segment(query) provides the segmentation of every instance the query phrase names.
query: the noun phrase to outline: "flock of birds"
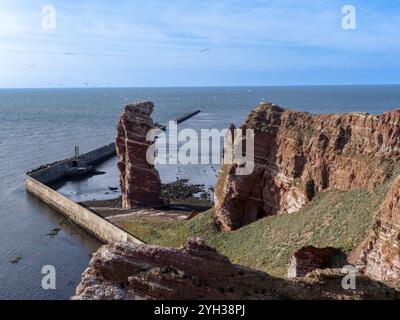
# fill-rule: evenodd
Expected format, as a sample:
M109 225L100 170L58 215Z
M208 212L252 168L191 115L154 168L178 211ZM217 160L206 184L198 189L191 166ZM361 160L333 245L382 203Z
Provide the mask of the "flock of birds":
M67 52L47 51L39 51L19 50L5 50L5 52L10 53L18 53L43 54L47 54L64 55L68 56L75 55L99 55L99 53L93 53L95 54L89 53L79 53ZM211 48L204 48L198 53L202 54L207 52L211 50ZM32 64L28 65L27 64L27 68L34 68L38 67L38 65ZM90 87L89 83L85 81L83 83L86 88ZM112 87L109 81L108 82L108 87ZM59 84L60 87L63 87L63 84Z

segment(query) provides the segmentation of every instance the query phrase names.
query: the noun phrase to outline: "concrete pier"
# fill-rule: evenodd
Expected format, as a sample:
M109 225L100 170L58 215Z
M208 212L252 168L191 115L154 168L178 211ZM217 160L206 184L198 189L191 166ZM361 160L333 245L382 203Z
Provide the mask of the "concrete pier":
M143 242L101 217L62 195L48 186L50 184L69 177L77 175L79 170L82 170L82 174L90 173L90 169L94 165L106 160L116 155L115 144L113 143L108 145L94 150L78 157L72 157L52 164L46 165L27 173L26 187L27 191L65 216L99 240L105 243L120 241L126 241L141 245Z
M104 243L108 243L121 241L130 242L136 244L143 244L144 242L109 222L105 219L90 211L60 194L56 191L38 181L28 175L26 185L27 191L65 216L99 240Z
M179 117L175 118L170 121L172 121L177 122L175 123L179 124L193 117L201 112L201 110L196 110L196 111L185 114ZM166 125L161 125L159 128L164 131L166 130Z
M77 168L77 161L82 162L89 166L95 165L115 156L116 156L115 143L110 144L102 147L89 152L85 154L80 155L78 160L76 157L68 158L57 162L52 164L42 166L27 173L28 176L46 185L48 185L68 177L74 172L74 168Z

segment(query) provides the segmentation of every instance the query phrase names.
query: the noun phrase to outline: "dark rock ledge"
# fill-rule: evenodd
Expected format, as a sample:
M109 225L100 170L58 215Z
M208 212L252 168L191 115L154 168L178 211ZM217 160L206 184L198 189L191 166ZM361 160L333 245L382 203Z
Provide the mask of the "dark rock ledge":
M191 239L184 247L179 250L147 245L135 246L128 243L115 243L104 246L95 253L88 268L84 273L73 300L93 300L152 299L160 300L181 299L189 300L206 299L224 300L229 299L261 299L265 300L288 299L400 299L399 293L379 282L374 281L362 275L357 276L357 290L344 290L341 285L344 275L337 269L317 270L309 274L305 278L289 280L277 278L260 271L232 264L227 257L220 254L201 239Z

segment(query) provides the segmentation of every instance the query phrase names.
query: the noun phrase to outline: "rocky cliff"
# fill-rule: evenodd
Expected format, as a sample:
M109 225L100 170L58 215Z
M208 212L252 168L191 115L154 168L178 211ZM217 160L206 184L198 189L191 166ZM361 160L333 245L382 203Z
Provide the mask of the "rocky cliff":
M154 128L153 122L150 116L154 108L153 102L138 102L126 106L124 112L121 116L117 129L116 146L118 158L118 167L120 171L120 182L122 194L122 207L129 210L139 206L154 207L161 207L167 204L166 200L161 197L161 184L158 172L153 165L148 162L146 157L147 151L153 142L146 141L146 137L149 131Z
M303 279L287 280L276 278L262 272L231 264L228 258L219 254L216 250L208 246L200 239L191 240L180 251L161 247L145 245L137 246L127 243L116 243L101 247L91 260L89 267L84 274L73 299L155 299L159 300L180 299L194 300L199 299L264 299L268 300L275 299L396 299L400 298L399 294L394 290L363 276L357 277L357 286L355 290L345 290L342 286L342 280L345 275L336 270L315 271Z
M393 281L399 283L400 279L400 177L397 177L388 193L386 198L379 211L371 233L363 245L359 265L360 271L376 279L380 280Z
M233 230L264 216L296 212L312 200L317 193L327 189L349 190L359 188L366 188L370 191L388 179L392 174L400 155L400 110L396 110L380 115L371 115L364 113L358 113L323 115L312 115L308 113L286 110L269 103L262 103L251 113L241 127L243 129L253 129L255 134L255 160L254 171L249 175L241 176L235 175L236 164L222 164L219 178L215 190L216 216L226 232Z

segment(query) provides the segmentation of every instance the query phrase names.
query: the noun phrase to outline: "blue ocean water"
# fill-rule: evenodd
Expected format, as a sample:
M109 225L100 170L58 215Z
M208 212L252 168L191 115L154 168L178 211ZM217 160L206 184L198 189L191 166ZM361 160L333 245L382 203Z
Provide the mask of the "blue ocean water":
M75 226L61 226L62 230L56 238L45 236L50 230L60 227L61 216L26 193L24 186L25 172L39 165L71 156L75 145L79 145L84 152L114 141L116 124L125 104L139 100L151 100L157 105L152 118L159 123L163 123L183 113L198 109L203 110L200 114L186 122L184 127L224 129L231 123L240 124L253 107L261 101L269 101L288 108L316 113L358 112L381 113L400 106L400 85L382 86L321 86L299 87L248 87L182 88L33 89L0 89L0 299L67 299L72 295L89 260L89 255L101 244ZM43 290L41 286L41 268L45 265L55 265L57 272L57 290ZM19 255L23 258L16 264L9 262ZM201 176L201 171L191 173L194 179ZM176 172L168 172L172 177ZM169 175L161 172L162 177Z

